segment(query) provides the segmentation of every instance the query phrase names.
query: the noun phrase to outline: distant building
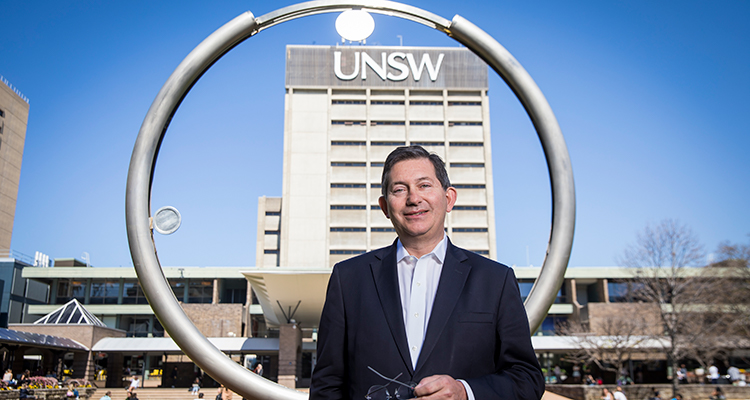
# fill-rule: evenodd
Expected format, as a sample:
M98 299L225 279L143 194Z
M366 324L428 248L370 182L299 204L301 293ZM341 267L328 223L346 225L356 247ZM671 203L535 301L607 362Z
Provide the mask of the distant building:
M0 256L7 256L10 250L19 182L29 110L28 100L4 78L0 77L0 129Z
M490 138L487 65L466 48L347 46L287 46L285 114L282 197L259 199L256 267L295 267L330 268L337 262L367 251L390 245L397 237L392 225L379 208L383 163L387 155L398 146L420 145L444 159L452 183L459 193L456 206L446 220L446 230L454 244L492 258L496 258L494 205Z

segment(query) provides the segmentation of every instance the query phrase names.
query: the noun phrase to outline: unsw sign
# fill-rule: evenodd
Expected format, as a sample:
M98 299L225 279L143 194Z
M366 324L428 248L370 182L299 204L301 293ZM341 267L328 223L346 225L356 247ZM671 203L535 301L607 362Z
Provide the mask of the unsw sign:
M487 66L481 59L465 48L396 47L356 46L291 46L287 46L286 85L290 87L403 87L439 89L446 88L457 88L478 89L487 88Z
M433 82L437 80L441 65L445 57L445 53L439 53L436 62L433 64L429 53L423 53L420 63L417 62L413 53L395 52L387 53L383 50L379 61L374 60L367 52L354 52L353 57L353 72L347 74L343 72L341 67L342 61L342 51L334 51L334 74L338 79L346 81L355 79L359 76L362 80L366 80L368 69L375 73L381 80L402 81L411 75L414 81L419 81L422 77L423 72L427 70L429 78Z

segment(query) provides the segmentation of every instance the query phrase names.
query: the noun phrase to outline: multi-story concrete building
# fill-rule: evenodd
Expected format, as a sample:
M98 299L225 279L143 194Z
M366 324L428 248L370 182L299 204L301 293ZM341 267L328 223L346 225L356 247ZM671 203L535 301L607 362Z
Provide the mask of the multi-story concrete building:
M258 267L302 267L325 268L354 255L391 244L396 237L395 230L378 207L383 163L387 155L397 146L420 145L443 158L458 197L456 206L446 219L446 231L455 244L492 258L496 258L494 209L491 157L487 65L466 48L287 46L287 55L282 197L259 199L256 263Z
M0 123L0 253L8 255L11 243L19 181L23 154L29 109L28 99L24 96L6 80L0 76Z

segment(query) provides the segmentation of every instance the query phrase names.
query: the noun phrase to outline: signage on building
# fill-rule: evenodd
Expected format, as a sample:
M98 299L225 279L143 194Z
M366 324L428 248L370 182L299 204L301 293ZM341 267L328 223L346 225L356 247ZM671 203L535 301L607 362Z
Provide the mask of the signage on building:
M287 49L286 85L292 87L341 87L446 88L479 89L487 87L487 65L478 57L466 48L398 47L364 46L297 46L289 45Z

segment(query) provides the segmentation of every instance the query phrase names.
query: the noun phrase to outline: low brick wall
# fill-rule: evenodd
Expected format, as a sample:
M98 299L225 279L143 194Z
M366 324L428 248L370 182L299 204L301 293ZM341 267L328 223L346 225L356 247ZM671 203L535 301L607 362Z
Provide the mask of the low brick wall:
M728 400L750 400L750 386L743 387L728 385L709 385L689 384L687 385L679 385L678 392L683 395L684 400L708 400L716 386L720 386ZM576 400L601 400L602 393L602 389L606 388L614 393L616 386L612 385L592 386L582 385L546 384L546 390L550 392ZM639 385L631 385L623 387L624 393L629 400L645 400L650 399L653 387L659 391L662 399L667 400L673 398L672 387L670 384L643 384Z
M66 394L68 389L66 388L62 388L60 389L32 389L33 395L37 397L38 400L67 400ZM19 399L19 390L2 390L0 393L0 400L12 400ZM91 399L96 391L96 388L80 388L79 386L78 390L81 399Z

